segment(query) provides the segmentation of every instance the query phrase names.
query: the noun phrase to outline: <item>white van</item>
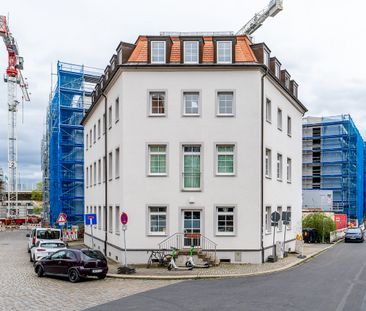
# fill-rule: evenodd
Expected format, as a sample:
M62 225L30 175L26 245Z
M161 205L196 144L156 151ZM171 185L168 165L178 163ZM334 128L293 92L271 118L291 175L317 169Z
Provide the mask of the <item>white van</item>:
M32 229L31 233L26 235L29 239L28 240L28 245L27 249L29 254L31 249L39 240L61 240L62 238L62 233L60 229L48 228L36 228Z

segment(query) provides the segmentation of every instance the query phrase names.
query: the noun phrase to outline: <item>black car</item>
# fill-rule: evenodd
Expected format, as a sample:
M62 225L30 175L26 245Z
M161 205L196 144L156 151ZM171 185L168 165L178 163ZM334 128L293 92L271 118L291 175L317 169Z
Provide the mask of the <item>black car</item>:
M104 279L108 271L108 267L106 258L100 251L96 250L84 249L80 250L76 249L67 249L58 251L51 255L43 258L35 264L35 271L40 278L44 275L66 276L73 283L77 282L82 278L89 276L95 276L100 279Z
M364 235L361 229L359 228L350 228L346 230L345 235L345 242L364 242Z

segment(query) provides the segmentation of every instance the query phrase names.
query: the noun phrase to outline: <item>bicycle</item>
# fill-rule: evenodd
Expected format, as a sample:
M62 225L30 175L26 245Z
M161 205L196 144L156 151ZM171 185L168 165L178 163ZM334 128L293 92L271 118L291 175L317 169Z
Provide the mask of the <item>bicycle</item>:
M167 255L164 250L150 250L152 251L147 251L147 253L151 252L150 256L149 256L147 264L147 268L150 268L153 263L158 263L158 266L163 267L167 267L169 264L171 259L171 255Z

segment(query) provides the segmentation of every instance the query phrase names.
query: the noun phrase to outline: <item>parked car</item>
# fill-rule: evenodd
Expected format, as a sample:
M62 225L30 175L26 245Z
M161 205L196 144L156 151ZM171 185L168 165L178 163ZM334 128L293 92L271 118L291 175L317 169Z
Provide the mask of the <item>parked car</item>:
M62 237L61 231L60 229L48 228L36 228L32 229L31 233L26 235L26 237L30 238L28 240L28 245L27 250L28 248L28 253L30 253L32 247L36 245L36 243L40 240L60 240Z
M31 248L30 259L31 262L37 261L42 258L51 255L57 251L63 249L67 249L67 246L63 241L59 240L39 240L35 245L35 246Z
M108 267L106 258L100 251L96 250L84 249L80 250L76 249L59 250L53 254L39 260L35 265L35 271L39 277L46 275L64 276L74 283L79 281L79 280L88 276L95 276L99 279L104 279L108 271Z
M364 242L364 235L363 231L359 228L350 228L346 230L345 235L345 242Z

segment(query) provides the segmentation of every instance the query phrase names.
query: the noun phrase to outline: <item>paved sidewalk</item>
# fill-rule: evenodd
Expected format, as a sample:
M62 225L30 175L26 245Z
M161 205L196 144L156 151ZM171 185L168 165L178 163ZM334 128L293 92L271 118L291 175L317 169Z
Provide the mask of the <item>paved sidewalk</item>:
M304 251L305 259L301 259L297 258L298 254L289 254L289 256L280 260L275 263L253 264L229 264L221 263L218 267L202 268L196 268L190 271L169 271L165 268L150 268L140 267L135 270L137 270L136 274L130 275L123 275L117 274L118 264L109 264L109 277L127 279L154 279L161 280L186 279L209 278L220 278L246 276L257 275L281 271L288 269L304 262L326 250L334 246L336 244L304 244Z

